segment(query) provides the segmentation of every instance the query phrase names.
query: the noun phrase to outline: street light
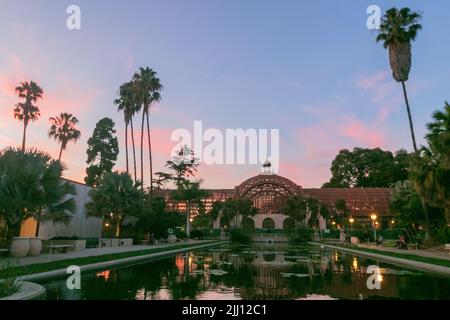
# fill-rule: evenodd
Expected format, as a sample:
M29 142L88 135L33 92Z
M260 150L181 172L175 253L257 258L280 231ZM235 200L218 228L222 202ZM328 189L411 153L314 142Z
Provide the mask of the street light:
M372 214L370 217L372 221L372 225L374 233L374 240L376 243L376 233L375 222L377 218L377 215L376 214Z

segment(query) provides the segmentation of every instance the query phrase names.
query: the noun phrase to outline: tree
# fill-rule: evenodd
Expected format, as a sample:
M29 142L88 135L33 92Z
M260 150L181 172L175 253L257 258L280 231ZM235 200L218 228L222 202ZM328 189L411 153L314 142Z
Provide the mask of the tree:
M423 147L414 159L411 169L410 175L415 189L422 197L427 204L445 209L444 210L448 225L450 225L450 105L446 103L443 111L438 111L434 112L433 117L434 121L427 125L429 131L426 137L429 147Z
M135 151L134 132L133 121L133 117L140 109L139 105L136 103L135 92L134 86L132 82L128 82L121 85L119 91L119 98L114 100L114 104L118 105L118 111L122 111L124 113L125 133L125 140L126 162L126 167L127 173L129 173L128 140L128 127L130 124L131 130L132 148L133 152L134 174L134 180L136 183L137 179L136 156Z
M283 210L283 212L293 220L295 224L295 228L306 229L312 225L316 225L317 220L319 215L320 204L316 199L309 197L295 195L287 198Z
M33 81L28 82L26 81L21 83L21 85L15 88L19 98L24 98L26 102L21 102L17 104L14 110L14 118L18 119L19 121L23 121L24 128L23 129L22 152L25 152L26 138L26 132L28 125L30 121L36 121L40 116L40 111L37 105L34 105L38 99L42 99L43 95L43 90Z
M365 187L392 187L396 182L405 180L408 176L407 168L408 168L411 156L404 150L399 150L394 155L389 151L384 151L379 148L371 149L355 148L351 151L345 149L340 151L332 163L331 169L332 177L329 181L322 186L325 188L342 188Z
M89 166L86 170L87 175L85 178L85 183L91 186L95 186L104 174L112 171L118 156L119 150L117 137L115 136L116 132L114 126L115 124L111 118L104 118L97 122L97 123L92 136L88 139L87 161L86 161Z
M350 211L344 199L336 199L334 206L332 209L332 213L331 217L338 225L342 225L345 227L347 224L347 219L350 215Z
M191 226L191 214L192 208L196 206L197 208L202 205L201 201L205 198L211 194L209 192L200 188L200 181L192 182L188 180L184 180L180 185L178 189L172 192L172 199L179 201L184 201L186 204L186 233L188 237L190 236Z
M382 42L384 48L389 50L389 59L394 79L398 82L402 83L403 92L407 110L412 140L415 153L418 152L414 131L412 119L405 83L408 79L411 68L411 44L417 37L418 31L422 29L422 25L418 23L421 18L421 14L412 11L406 7L399 10L394 7L386 11L385 15L382 18L379 33L376 39L377 42Z
M161 84L156 72L148 67L144 68L140 67L139 72L135 73L132 80L136 87L137 93L137 103L142 106L143 110L141 128L141 179L143 183L143 143L144 125L144 121L146 118L148 144L149 160L150 182L150 194L152 194L153 188L153 179L152 158L151 141L149 121L149 113L151 104L155 102L160 101L161 97L160 92L163 87Z
M121 173L117 172L112 172L103 176L96 188L91 190L89 194L92 200L86 205L87 209L87 215L90 216L102 217L111 224L115 237L119 237L122 223L126 217L133 217L137 215L142 208L144 193L140 188L140 184L134 182L129 174L125 172Z
M29 218L33 218L39 222L47 219L51 219L55 221L67 221L75 210L75 202L71 195L75 195L75 189L73 185L68 182L61 179L65 167L58 161L53 160L49 155L43 152L35 150L31 150L24 153L18 149L8 148L0 151L0 215L5 219L8 229L7 237L8 241L19 234L21 222ZM38 226L36 233L40 230Z
M49 119L52 123L48 134L50 138L52 137L61 144L58 160L61 160L62 151L66 149L68 142L73 140L75 142L80 138L81 132L75 127L79 122L79 120L71 114L67 113L60 113L60 115L56 117L52 117Z
M170 160L166 161L165 167L171 171L170 173L159 172L155 173L159 178L157 179L157 183L159 186L171 181L174 182L177 188L180 188L183 183L186 179L190 177L194 177L196 172L199 165L193 151L186 146L182 146L175 156Z

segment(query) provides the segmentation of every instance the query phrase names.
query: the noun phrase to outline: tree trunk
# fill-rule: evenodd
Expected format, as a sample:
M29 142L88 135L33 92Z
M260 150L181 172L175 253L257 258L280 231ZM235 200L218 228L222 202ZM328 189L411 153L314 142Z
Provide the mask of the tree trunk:
M186 214L186 234L188 238L190 237L190 233L191 229L190 221L191 205L190 201L187 201L186 203L187 207Z
M407 112L409 121L410 131L413 144L414 151L417 155L418 152L413 125L411 113L409 103L407 94L406 89L405 83L404 81L400 82L402 83L403 92L406 105Z
M133 123L132 119L130 120L131 130L132 146L133 152L134 170L134 180L136 183L137 179L137 175L136 160L135 147L134 134L134 130Z
M149 161L150 179L150 196L154 195L153 194L153 183L152 164L152 157L151 138L149 122L149 114L148 110L146 115L147 127L148 142L149 154Z
M24 128L23 132L22 147L22 153L26 152L25 151L26 137L27 123L24 119Z
M129 175L129 166L128 149L128 125L126 122L125 127L125 145L126 161L126 170Z
M143 142L144 124L145 115L146 113L144 108L142 116L141 129L141 139L140 143L141 151L140 155L141 167L141 176L142 190L144 186L143 171Z
M58 160L61 161L61 158L63 150L63 144L61 144L61 146L59 154Z
M447 226L450 227L450 207L446 206L444 208L447 224Z

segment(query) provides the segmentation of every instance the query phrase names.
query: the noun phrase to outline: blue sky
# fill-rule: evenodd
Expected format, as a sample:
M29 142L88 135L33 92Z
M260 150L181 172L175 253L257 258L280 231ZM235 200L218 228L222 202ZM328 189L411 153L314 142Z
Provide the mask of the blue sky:
M156 70L164 86L161 103L155 106L150 118L154 136L156 170L161 170L173 144L168 137L174 128L192 128L194 120L202 120L205 128L280 128L281 144L280 173L305 187L319 187L330 178L329 167L334 157L341 148L378 147L394 151L401 148L412 150L401 88L391 77L386 49L375 43L375 34L366 28L367 8L370 4L379 5L383 11L395 5L422 11L424 28L413 46L413 65L408 86L418 140L422 143L426 124L430 119L432 111L442 107L448 96L448 79L450 68L446 54L450 50L448 39L450 3L443 1L255 1L193 1L73 1L20 1L0 0L0 147L20 143L21 124L11 118L11 111L17 100L12 89L21 81L33 79L41 85L46 93L41 104L42 118L30 126L29 142L56 155L58 145L47 139L48 117L65 110L79 116L83 139L70 147L62 159L69 165L68 177L81 181L84 175L86 142L99 119L106 116L114 118L123 147L123 120L112 103L120 84L128 80L140 66L148 66ZM206 187L232 187L259 171L258 166L205 166L200 168L199 177L204 178ZM69 31L66 27L66 9L71 3L81 7L82 30ZM124 155L121 153L117 169L124 169Z

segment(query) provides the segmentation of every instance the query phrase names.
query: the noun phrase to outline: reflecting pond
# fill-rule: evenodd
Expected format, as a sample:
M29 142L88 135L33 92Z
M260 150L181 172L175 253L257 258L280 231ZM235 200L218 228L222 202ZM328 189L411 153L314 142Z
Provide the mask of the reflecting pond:
M427 274L329 249L308 245L254 244L250 246L227 245L189 252L160 260L92 273L82 274L81 283L81 290L68 290L66 284L66 279L58 279L41 283L46 287L49 299L137 299L141 300L164 299L225 299L229 300L236 299L378 299L450 299L450 278ZM379 289L369 289L367 283L370 276L367 272L367 266L378 265L381 273L376 279L380 285Z

